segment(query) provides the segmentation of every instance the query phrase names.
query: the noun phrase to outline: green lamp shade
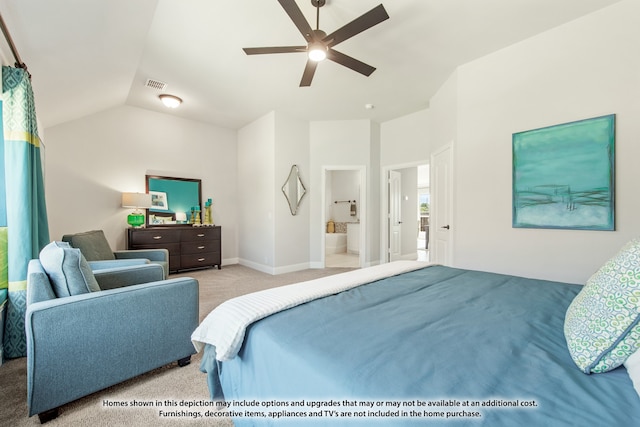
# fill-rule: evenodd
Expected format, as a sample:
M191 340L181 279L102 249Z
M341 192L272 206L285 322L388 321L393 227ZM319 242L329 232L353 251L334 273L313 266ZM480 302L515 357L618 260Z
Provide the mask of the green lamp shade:
M143 225L145 220L145 218L144 214L134 212L128 215L127 220L128 224L133 227L139 227Z

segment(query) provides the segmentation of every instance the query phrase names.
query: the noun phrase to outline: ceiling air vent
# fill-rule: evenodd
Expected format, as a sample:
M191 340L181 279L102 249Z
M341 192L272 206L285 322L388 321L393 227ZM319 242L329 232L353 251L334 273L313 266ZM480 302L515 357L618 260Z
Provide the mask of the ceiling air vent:
M152 79L148 79L146 82L145 86L154 89L162 91L166 89L167 85L166 83L156 80Z

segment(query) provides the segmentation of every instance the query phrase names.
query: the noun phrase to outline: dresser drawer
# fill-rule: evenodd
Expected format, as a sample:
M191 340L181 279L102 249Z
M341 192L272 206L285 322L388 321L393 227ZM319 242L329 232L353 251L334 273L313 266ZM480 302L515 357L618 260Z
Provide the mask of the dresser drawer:
M207 240L220 239L220 227L193 227L195 228L182 230L181 242Z
M129 245L145 245L154 244L163 246L170 243L179 243L181 234L179 230L161 229L137 230L130 234L130 238Z
M199 241L183 242L181 244L181 253L185 255L188 254L195 254L209 252L215 252L219 251L220 245L220 240L210 240L204 241L204 240L200 242Z
M221 257L219 252L206 252L208 253L192 254L182 254L180 260L181 268L184 269L204 267L209 267L215 265L220 265L221 260L220 259Z

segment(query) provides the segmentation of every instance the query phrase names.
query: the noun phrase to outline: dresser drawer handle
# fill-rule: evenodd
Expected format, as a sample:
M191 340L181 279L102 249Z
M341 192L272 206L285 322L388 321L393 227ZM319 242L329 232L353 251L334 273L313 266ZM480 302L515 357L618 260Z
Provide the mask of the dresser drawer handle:
M205 261L205 258L198 258L198 261L201 262Z
M197 249L205 249L205 246L198 246Z
M153 239L157 240L162 239L162 236L153 236Z
M203 237L206 235L202 233L199 234L197 234L197 237Z

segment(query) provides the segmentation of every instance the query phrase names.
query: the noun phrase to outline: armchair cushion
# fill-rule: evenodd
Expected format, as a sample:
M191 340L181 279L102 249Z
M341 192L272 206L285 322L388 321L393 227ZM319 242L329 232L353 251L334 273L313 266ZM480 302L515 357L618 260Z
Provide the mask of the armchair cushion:
M63 236L62 240L69 243L72 247L80 249L86 260L90 261L107 260L112 260L116 258L102 230L93 230L85 232L67 235Z
M102 260L98 261L87 261L90 267L94 273L99 270L132 266L138 266L148 264L151 262L145 258L132 258L130 259Z
M168 278L169 256L168 249L154 249L122 250L112 251L104 233L102 230L93 230L91 231L63 235L62 241L67 242L73 247L80 249L85 258L94 272L99 269L110 268L133 265L139 265L151 262L162 266L164 273L164 278Z
M41 263L51 282L54 292L58 298L87 293L101 290L98 283L89 265L80 250L72 247L67 242L56 242L54 241L45 246L40 253L39 258Z

